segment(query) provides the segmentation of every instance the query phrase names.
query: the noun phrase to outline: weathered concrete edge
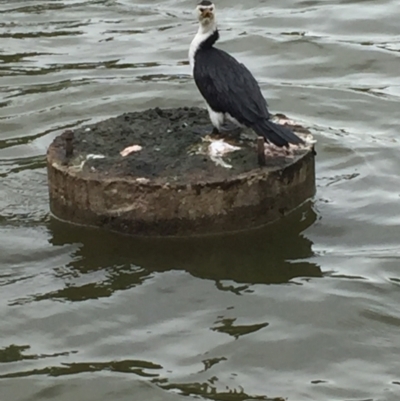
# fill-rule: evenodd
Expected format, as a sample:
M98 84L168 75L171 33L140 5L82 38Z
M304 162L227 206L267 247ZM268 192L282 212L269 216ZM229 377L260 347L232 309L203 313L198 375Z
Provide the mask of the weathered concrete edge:
M159 185L152 183L141 183L133 179L97 179L82 177L60 164L49 147L47 158L50 201L50 208L53 215L65 221L90 226L101 227L127 234L147 236L182 236L212 234L250 229L264 225L280 218L314 196L315 192L315 167L314 154L311 150L291 164L281 170L257 169L222 182L200 183L188 185Z

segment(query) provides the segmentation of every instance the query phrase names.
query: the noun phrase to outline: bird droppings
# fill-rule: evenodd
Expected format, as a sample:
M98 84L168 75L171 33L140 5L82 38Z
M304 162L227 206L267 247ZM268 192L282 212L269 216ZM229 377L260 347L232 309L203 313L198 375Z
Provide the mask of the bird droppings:
M136 178L136 182L140 183L141 184L147 184L151 181L149 179L142 177L138 177L140 178Z
M232 168L232 166L224 161L223 158L226 154L242 149L238 146L234 146L228 143L223 139L213 139L208 135L202 140L209 145L205 149L201 145L198 152L209 156L212 161L218 166L225 168Z
M100 154L89 154L86 156L86 160L95 159L101 159L105 158L105 156Z
M271 143L264 143L264 150L266 157L273 158L283 157L290 158L294 158L295 156L303 154L305 149L311 150L316 142L311 134L305 135L307 134L297 134L304 142L303 144L289 144L289 147L279 147Z
M198 181L223 180L259 168L257 154L256 136L251 129L229 131L216 135L212 134L212 129L206 109L183 107L185 108L167 109L154 108L140 112L128 113L74 130L73 141L74 155L68 162L69 167L88 175L98 174L110 177L132 177L138 180L157 180L161 182L190 183ZM280 154L275 151L270 153L272 157L267 157L266 168L281 168L293 162L293 158L306 153L307 149L297 148L293 154ZM308 131L279 115L280 119L298 133L299 129L305 135L311 135ZM55 146L63 150L64 141L56 137Z

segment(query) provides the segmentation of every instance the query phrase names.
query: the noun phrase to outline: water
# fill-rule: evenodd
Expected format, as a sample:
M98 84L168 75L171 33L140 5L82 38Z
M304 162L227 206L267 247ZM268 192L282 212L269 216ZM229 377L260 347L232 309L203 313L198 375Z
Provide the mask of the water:
M163 400L196 397L220 400L239 400L281 397L292 401L321 400L391 401L400 399L399 347L400 313L400 170L399 145L400 101L400 4L397 0L255 1L220 0L217 4L222 38L220 45L244 62L258 78L273 111L283 112L312 129L318 141L316 200L269 228L238 236L192 240L138 240L98 230L75 227L56 221L49 216L45 164L45 152L52 139L66 128L149 107L203 106L189 74L186 51L196 28L192 1L8 1L0 0L0 400Z

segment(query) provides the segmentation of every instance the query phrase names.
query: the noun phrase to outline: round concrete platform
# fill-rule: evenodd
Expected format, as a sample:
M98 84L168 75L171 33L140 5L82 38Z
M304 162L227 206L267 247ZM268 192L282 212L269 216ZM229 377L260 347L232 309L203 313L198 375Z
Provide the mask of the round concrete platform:
M314 195L315 189L314 149L311 142L285 156L266 156L265 165L259 166L257 147L257 139L253 131L230 131L218 138L211 135L211 127L206 110L197 108L161 109L156 108L142 112L129 113L72 131L66 131L54 140L48 149L47 160L51 212L57 217L68 222L105 228L128 234L154 236L176 235L181 236L219 233L254 228L271 222L280 218ZM287 124L307 140L312 137L308 131L285 120ZM285 116L279 116L282 122Z

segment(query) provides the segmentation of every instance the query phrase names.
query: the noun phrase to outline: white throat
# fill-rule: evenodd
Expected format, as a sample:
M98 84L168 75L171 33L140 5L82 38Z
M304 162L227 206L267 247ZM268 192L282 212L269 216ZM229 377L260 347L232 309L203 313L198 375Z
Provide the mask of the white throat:
M215 18L214 19L211 23L210 23L206 25L199 24L199 28L197 33L193 39L190 45L189 50L189 60L192 72L193 72L194 64L194 59L196 52L201 44L202 43L209 37L210 37L217 28L217 26Z

